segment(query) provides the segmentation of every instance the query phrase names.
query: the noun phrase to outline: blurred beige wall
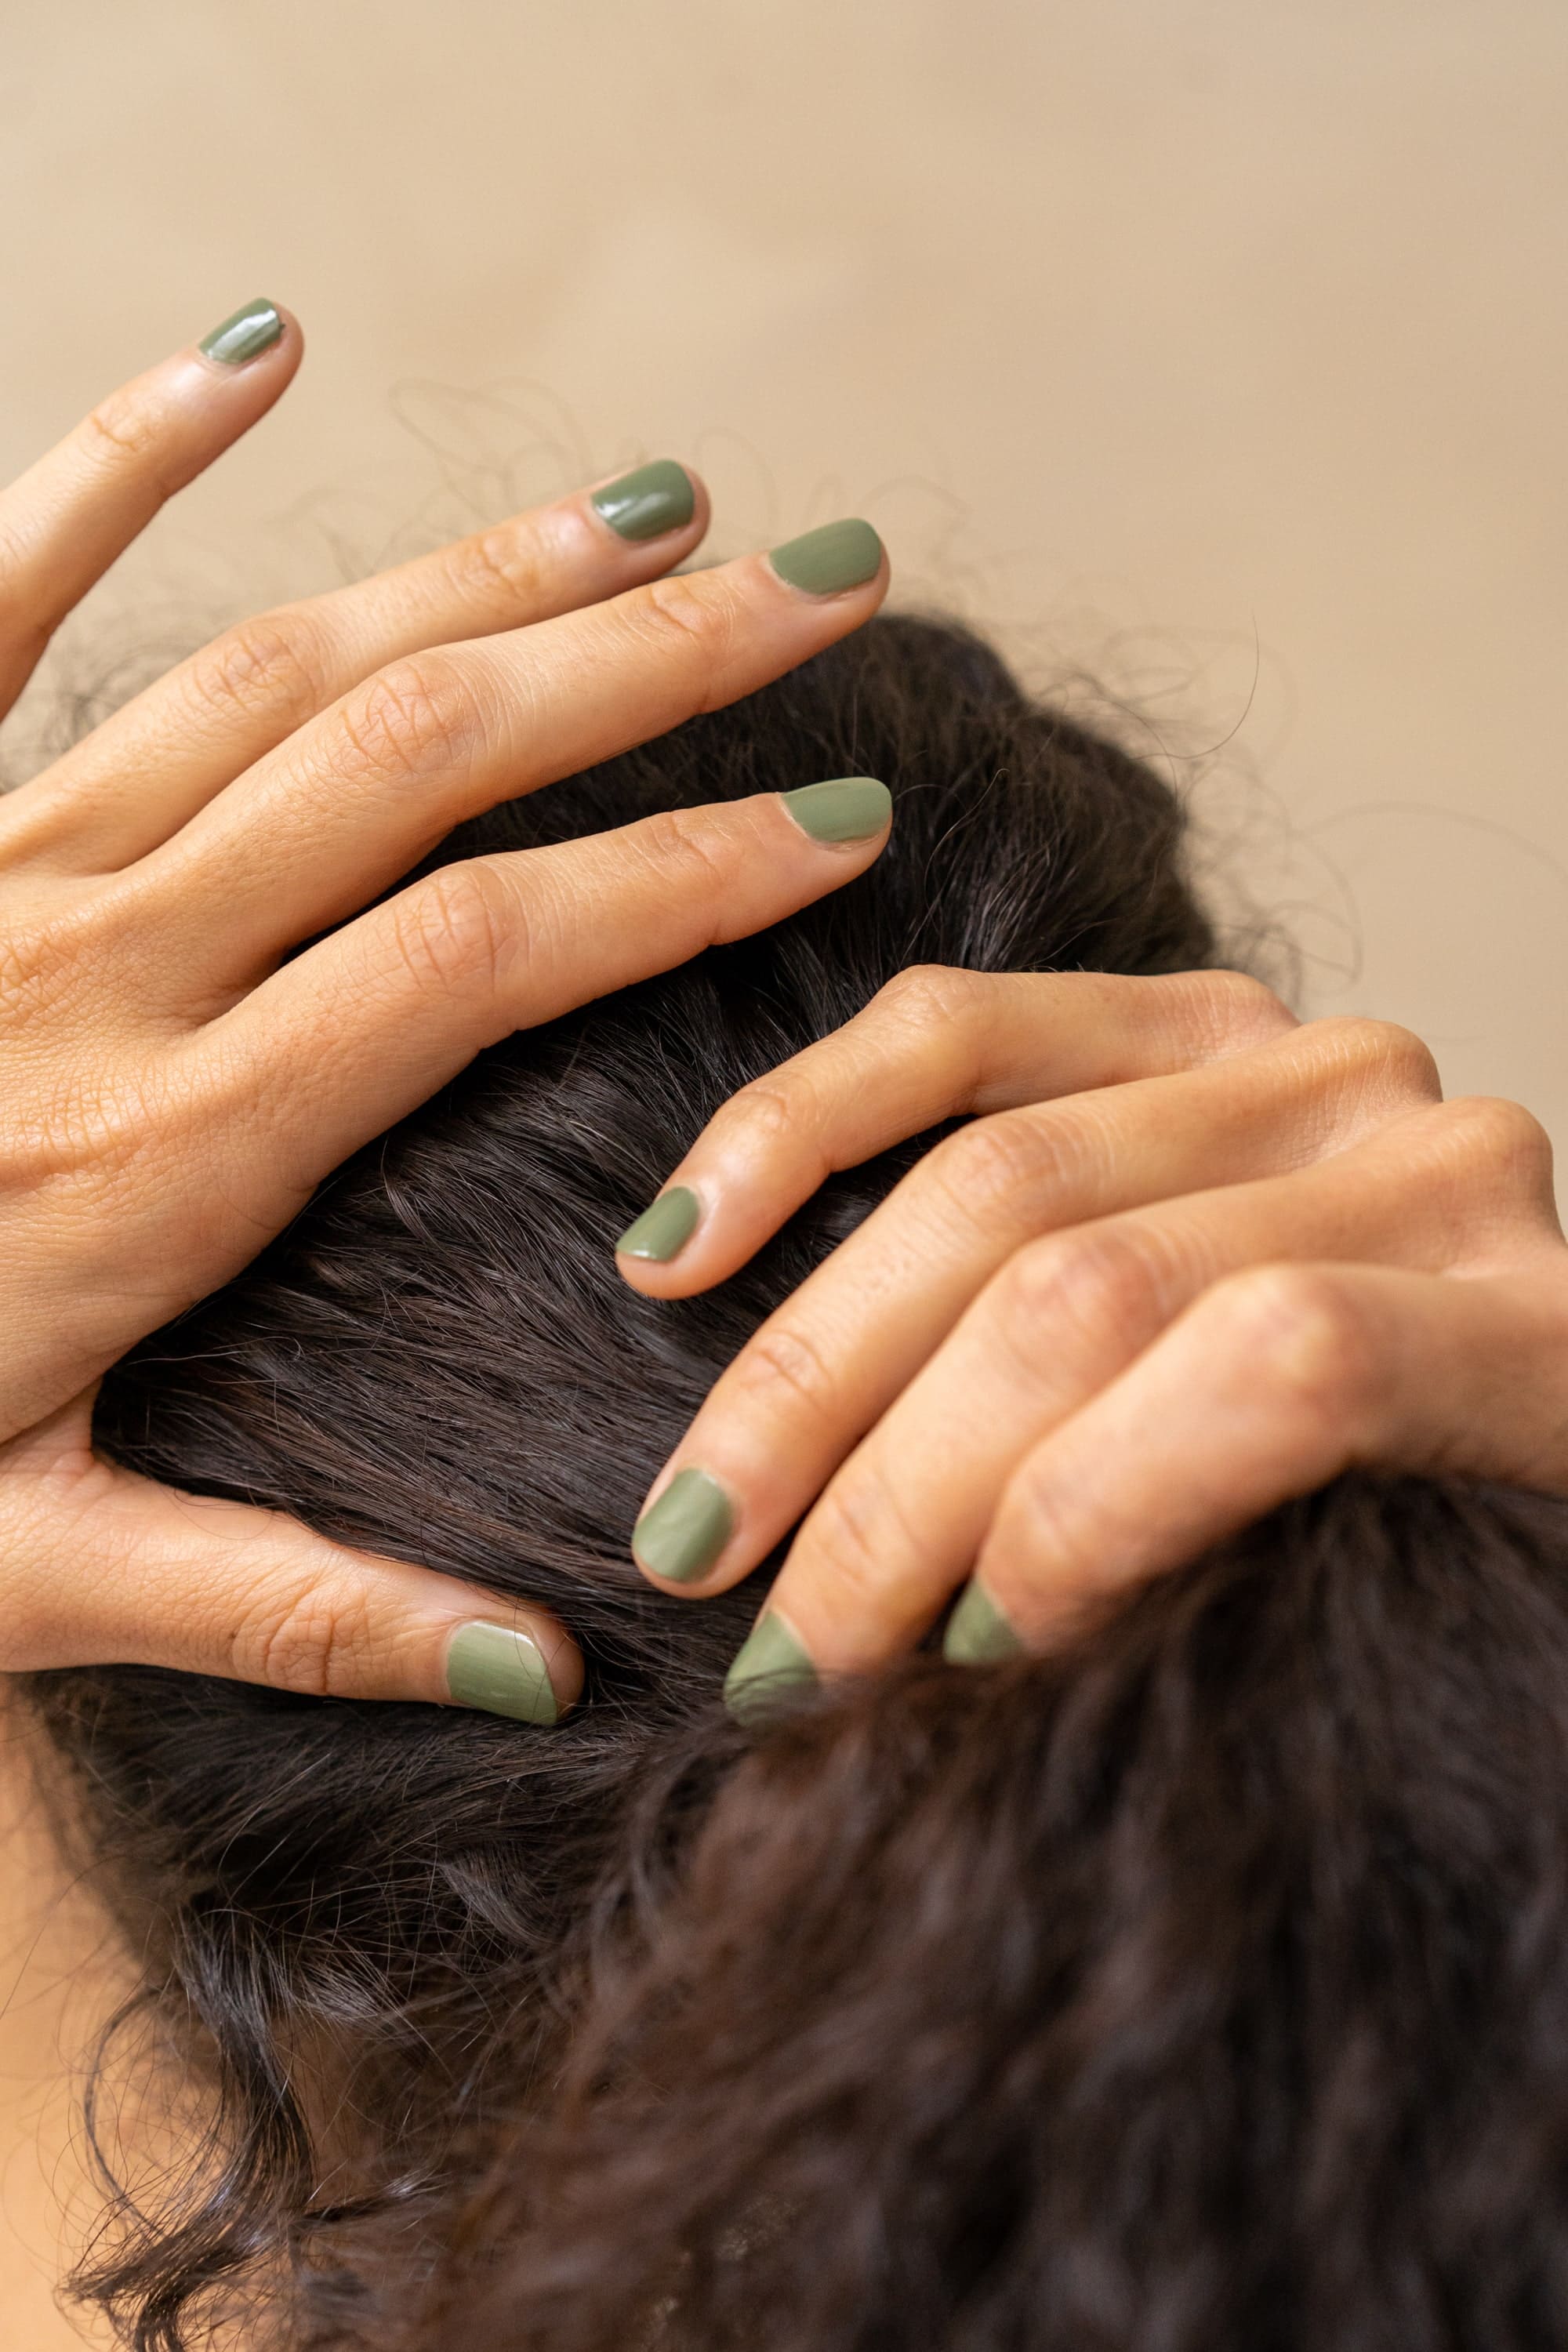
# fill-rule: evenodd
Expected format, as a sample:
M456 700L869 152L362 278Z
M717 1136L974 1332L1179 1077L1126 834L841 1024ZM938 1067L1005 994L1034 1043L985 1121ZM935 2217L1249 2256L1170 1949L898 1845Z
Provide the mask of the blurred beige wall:
M1568 1141L1564 1024L1568 830L1561 719L1567 570L1568 9L1562 0L6 0L0 71L6 359L0 460L16 467L101 389L261 290L301 311L312 355L286 408L166 519L76 631L74 661L140 626L309 585L397 541L644 449L694 457L715 486L722 551L855 508L884 529L900 592L984 619L1089 709L1121 704L1127 727L1193 794L1224 870L1299 939L1306 1004L1377 1009L1426 1032L1453 1087L1520 1094Z

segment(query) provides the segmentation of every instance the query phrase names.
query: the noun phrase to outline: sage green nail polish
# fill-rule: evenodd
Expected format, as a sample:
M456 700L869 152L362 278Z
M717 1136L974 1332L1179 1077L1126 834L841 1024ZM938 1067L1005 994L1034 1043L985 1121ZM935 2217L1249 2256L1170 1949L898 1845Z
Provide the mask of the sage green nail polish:
M786 810L810 836L824 843L844 843L866 839L882 831L889 821L892 804L889 788L876 779L850 776L797 788L780 796Z
M776 1612L769 1611L760 1618L729 1670L723 1689L724 1703L732 1716L747 1724L771 1711L776 1703L816 1687L818 1677L809 1655L795 1633Z
M238 367L273 345L282 336L284 322L275 305L262 297L245 304L202 340L198 347L204 356L226 365Z
M597 513L622 539L638 543L689 523L694 511L695 497L692 481L682 467L671 460L657 460L642 466L592 493L591 502Z
M674 1186L658 1196L620 1236L616 1245L616 1254L660 1263L673 1259L690 1237L700 1218L700 1203L695 1192L684 1186Z
M969 1664L994 1662L1021 1654L1024 1646L1008 1621L980 1582L971 1580L948 1622L943 1641L943 1656L950 1662Z
M458 1628L446 1652L448 1696L457 1705L539 1725L554 1725L560 1711L542 1653L530 1635L502 1625L479 1621Z
M637 1522L633 1534L633 1549L639 1563L668 1581L685 1582L698 1579L712 1566L730 1537L733 1525L732 1508L721 1487L705 1472L697 1468L683 1468Z
M873 578L880 566L883 546L875 530L863 520L850 519L829 523L772 550L770 560L774 570L789 585L818 596L843 593Z

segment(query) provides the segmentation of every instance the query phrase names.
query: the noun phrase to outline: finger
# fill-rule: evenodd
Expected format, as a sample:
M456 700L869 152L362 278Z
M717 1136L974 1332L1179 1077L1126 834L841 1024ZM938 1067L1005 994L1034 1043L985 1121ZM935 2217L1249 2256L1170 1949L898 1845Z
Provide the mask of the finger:
M458 822L496 803L584 769L755 689L867 620L885 593L886 565L877 536L862 524L847 539L841 592L810 593L794 585L763 555L648 583L595 606L497 637L403 659L349 695L216 799L138 871L139 904L158 936L181 941L207 991L258 976L293 942L340 920L408 870Z
M737 1093L705 1128L647 1212L617 1242L621 1274L637 1289L663 1297L689 1296L732 1274L834 1171L848 1168L954 1117L994 1113L1055 1097L1184 1070L1249 1049L1299 1025L1273 992L1238 972L1205 971L1148 978L1091 973L994 974L924 965L901 971L848 1024Z
M143 1664L227 1677L323 1697L414 1700L473 1706L530 1722L552 1723L582 1690L582 1659L556 1618L537 1604L509 1601L446 1574L339 1548L282 1514L178 1493L93 1457L80 1401L5 1449L0 1514L4 1529L7 1603L0 1664L13 1671L90 1664Z
M1252 1268L1208 1290L1140 1360L1026 1456L1009 1482L979 1561L977 1598L966 1595L950 1630L948 1654L973 1661L1049 1643L1101 1604L1352 1467L1494 1479L1556 1493L1568 1492L1568 1441L1561 1409L1561 1370L1568 1350L1568 1292L1560 1262L1552 1279L1462 1279L1351 1265L1282 1265Z
M225 785L387 662L438 646L513 628L595 602L663 572L692 552L706 530L710 506L702 484L671 461L658 461L498 525L368 581L249 619L214 641L123 708L44 774L12 794L5 808L7 856L77 872L118 870L165 840Z
M227 343L184 349L108 396L76 429L0 495L0 713L12 705L59 623L172 496L201 472L270 407L292 379L304 350L298 321L268 302L248 305L248 335L233 322Z
M975 1562L1015 1466L1121 1373L1203 1292L1247 1266L1295 1261L1376 1262L1425 1273L1498 1260L1500 1230L1512 1220L1520 1254L1560 1247L1529 1206L1536 1180L1522 1114L1510 1106L1458 1104L1406 1114L1366 1143L1294 1173L1172 1201L1058 1234L1016 1253L809 1511L773 1589L773 1601L820 1670L868 1668L921 1636ZM1516 1165L1505 1172L1514 1130L1498 1143L1503 1119L1518 1118Z
M190 1050L221 1076L223 1124L235 1155L231 1188L276 1181L281 1169L302 1196L351 1150L422 1102L487 1045L761 929L846 883L870 865L887 838L891 796L868 779L690 810L668 811L605 835L444 866L292 961L197 1039ZM299 1203L286 1198L254 1209L271 1228ZM847 808L860 837L845 839L833 808Z
M654 1486L633 1543L643 1568L695 1593L723 1590L759 1565L807 1508L854 1445L910 1384L983 1289L1020 1250L1049 1235L1147 1205L1258 1181L1345 1146L1436 1087L1429 1058L1405 1033L1373 1024L1343 1022L1293 1027L1261 1047L1173 1076L1136 1080L987 1118L941 1142L758 1331L720 1379ZM1244 989L1236 994L1241 1024L1253 1018ZM680 1478L679 1493L656 1517L654 1508Z

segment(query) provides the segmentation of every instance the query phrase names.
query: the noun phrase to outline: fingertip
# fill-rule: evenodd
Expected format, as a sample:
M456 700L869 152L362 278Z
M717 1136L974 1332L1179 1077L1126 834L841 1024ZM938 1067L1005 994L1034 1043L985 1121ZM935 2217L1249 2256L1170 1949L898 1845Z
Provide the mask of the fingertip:
M979 1580L972 1578L961 1595L945 1626L942 1654L951 1664L972 1665L998 1662L1020 1654L1025 1646L1011 1620Z
M736 1263L693 1265L683 1260L667 1266L617 1255L615 1264L622 1280L640 1296L657 1302L675 1302L704 1294L738 1269Z
M297 315L285 306L279 305L278 309L283 330L281 336L274 348L279 359L274 362L286 364L288 373L291 375L301 361L305 352L306 341L302 326Z
M731 1497L718 1479L700 1466L686 1465L658 1487L637 1520L632 1535L632 1556L640 1571L664 1587L685 1588L708 1580L735 1532L738 1516Z
M534 1637L545 1663L556 1705L557 1720L567 1713L580 1701L586 1675L582 1652L572 1636L556 1620L545 1620L536 1622Z
M843 596L864 591L885 593L889 571L886 549L874 527L861 518L843 518L816 528L770 550L764 561L775 579L798 594L817 599Z
M444 1664L447 1702L453 1706L544 1727L553 1726L575 1704L584 1685L582 1655L569 1635L552 1620L520 1614L511 1620L475 1619L454 1626L447 1642Z
M228 376L255 366L289 340L287 314L267 296L258 296L247 300L203 334L194 345L196 354L214 370Z
M688 540L693 546L706 532L710 510L707 491L700 478L682 462L658 457L595 486L586 495L589 509L617 539L638 547L664 538Z
M778 794L780 804L795 824L814 842L829 846L863 849L875 842L879 851L890 835L893 808L892 792L879 779L859 775L835 778L801 786Z
M732 1194L700 1202L696 1217L673 1196L692 1192L694 1187L668 1186L615 1244L615 1265L622 1279L643 1297L671 1302L705 1293L737 1271L769 1236L766 1232L746 1244L732 1229L737 1202ZM781 1214L769 1228L770 1234L783 1219Z
M666 1187L619 1236L615 1245L616 1259L625 1274L637 1265L666 1266L687 1248L701 1221L703 1206L700 1194L689 1185L673 1184Z

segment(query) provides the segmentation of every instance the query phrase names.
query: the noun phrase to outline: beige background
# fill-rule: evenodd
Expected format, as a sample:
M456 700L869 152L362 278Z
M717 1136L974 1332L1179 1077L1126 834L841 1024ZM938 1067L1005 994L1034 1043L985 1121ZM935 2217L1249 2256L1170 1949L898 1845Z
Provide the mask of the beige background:
M1568 571L1568 8L1562 0L6 0L0 68L5 239L0 289L8 348L0 462L16 467L102 388L261 290L301 311L313 350L287 406L179 506L78 629L78 660L374 560L387 543L647 449L697 457L713 479L721 551L848 508L868 511L890 541L900 591L999 625L1041 676L1095 674L1207 817L1224 868L1298 936L1307 1004L1373 1008L1423 1029L1454 1087L1520 1094L1568 1141L1568 1073L1559 1051L1568 866L1562 714Z
M1568 6L1556 0L6 0L0 48L1 310L7 341L0 463L16 468L104 388L262 290L303 314L312 354L286 407L162 522L64 649L70 676L460 521L646 449L696 458L714 484L721 552L860 509L889 540L900 592L995 625L1034 672L1121 721L1194 797L1218 869L1300 940L1300 997L1312 1009L1365 1007L1411 1022L1434 1043L1452 1087L1519 1094L1568 1142L1563 1018L1568 866L1563 718L1567 561ZM12 1999L10 2052L37 2053L44 2029Z

